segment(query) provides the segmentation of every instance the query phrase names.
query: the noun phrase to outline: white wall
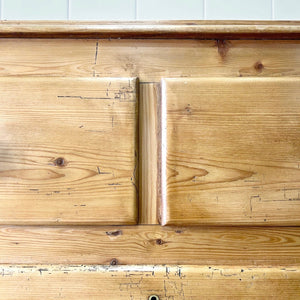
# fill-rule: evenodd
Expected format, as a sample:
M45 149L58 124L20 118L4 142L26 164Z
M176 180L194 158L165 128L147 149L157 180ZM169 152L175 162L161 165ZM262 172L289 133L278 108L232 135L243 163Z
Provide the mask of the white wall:
M105 20L172 20L176 19L222 20L300 20L300 0L0 0L0 12L2 20Z

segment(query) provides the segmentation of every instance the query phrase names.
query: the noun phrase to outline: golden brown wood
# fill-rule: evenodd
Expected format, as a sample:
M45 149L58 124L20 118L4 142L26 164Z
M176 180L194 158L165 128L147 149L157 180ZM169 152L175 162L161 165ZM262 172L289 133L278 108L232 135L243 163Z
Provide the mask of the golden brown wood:
M300 76L300 22L193 21L131 22L5 22L0 23L0 76L11 76L0 80L0 169L28 163L25 172L5 171L0 178L0 223L37 224L66 224L62 226L0 226L0 279L0 299L28 298L33 299L75 298L100 299L147 299L150 294L157 294L162 299L240 299L251 298L298 299L300 291L300 227L194 227L126 226L65 226L72 224L133 223L137 221L138 202L135 188L136 160L140 155L140 223L156 223L156 198L160 196L161 180L155 182L156 161L161 162L160 151L155 152L156 143L160 148L163 141L154 134L161 124L157 120L158 83L162 77L181 78L182 82L191 77L219 77L220 82L227 82L226 77L260 77L265 84L253 83L252 93L271 99L269 107L273 111L268 115L230 115L226 109L241 108L241 104L236 105L230 86L216 92L228 99L228 107L215 105L215 109L220 109L219 114L207 114L201 105L200 110L181 107L178 131L192 131L203 125L205 129L217 127L216 138L228 128L251 133L257 143L245 142L243 134L231 135L217 148L212 135L202 140L207 154L220 156L210 167L196 155L202 148L194 149L199 141L191 143L192 152L188 155L176 153L176 164L185 165L188 161L188 169L203 162L210 171L217 163L219 175L225 174L230 164L229 178L238 168L265 175L262 187L253 182L244 183L240 190L255 191L265 198L254 197L249 201L242 201L234 181L227 183L235 192L228 203L221 196L212 202L208 197L201 205L195 205L195 200L178 205L176 198L168 199L171 206L176 207L179 222L186 222L185 214L204 214L208 219L212 216L231 224L238 215L250 224L299 224L298 177L298 90L292 82L300 83L289 76ZM115 103L113 107L103 106L95 99L65 99L60 104L50 99L57 89L80 93L84 97L106 97L105 81L102 77L139 77L141 90L139 151L137 145L137 103ZM97 173L99 161L107 170L113 170L115 178L108 174L96 174L72 183L70 195L61 190L68 177ZM48 158L58 158L62 152L67 159L67 167L46 165ZM66 176L58 179L58 186L44 179L50 174L40 170L52 170ZM128 85L125 79L111 79L113 83L108 92L119 90L119 85ZM97 132L81 133L88 126L102 130L112 130L112 123L114 127L113 135ZM258 161L240 162L243 155L259 153ZM195 189L179 182L176 193L184 194ZM253 102L247 109L260 110L265 105L250 97ZM268 77L290 78L283 84L275 80L265 88ZM11 110L9 102L16 95L20 96L17 109ZM216 183L220 195L228 197L228 189L220 186L224 183ZM238 137L239 149L235 153L228 143ZM273 188L283 201L262 202L274 196ZM199 97L189 90L181 99ZM184 123L185 119L201 117L200 122ZM224 160L231 149L235 160ZM184 145L185 134L175 146ZM41 195L45 188L49 189L49 195ZM244 91L241 87L237 94L244 97ZM266 145L266 150L258 151L260 145ZM279 157L274 161L269 161L275 153ZM209 95L215 95L215 89L209 89ZM175 164L170 153L168 163ZM273 215L264 217L269 210ZM49 129L44 137L42 131ZM30 264L25 266L8 264ZM265 140L258 139L259 133Z
M287 268L283 266L279 267L257 267L237 266L228 268L223 266L179 266L175 265L153 266L115 266L105 267L96 265L74 266L59 266L39 265L37 266L0 266L2 275L0 281L0 298L5 299L82 299L83 295L87 299L148 299L150 295L155 295L161 299L267 299L299 299L300 289L300 270L299 266Z
M139 224L158 224L157 211L157 197L158 165L158 134L159 134L157 126L159 123L158 117L160 89L158 84L140 84L140 111L139 116L140 124L139 128L140 144L140 173L139 216Z
M175 38L179 39L186 38L238 38L244 38L299 39L300 35L300 21L201 21L192 20L194 21L127 21L101 22L85 21L24 21L20 22L12 21L0 21L0 37L13 37L30 38L34 37L43 38L57 38L61 37L66 38L91 38L95 37L110 38Z
M99 59L94 69L96 76L104 76L108 73L112 76L122 75L139 77L141 82L158 81L163 77L202 77L204 76L221 77L225 76L236 77L300 76L300 66L299 53L300 41L214 41L184 40L180 41L176 40L99 40Z
M204 76L221 77L225 76L236 77L300 76L300 66L299 53L300 41L217 41L181 40L179 45L178 40L76 40L50 39L1 39L0 44L0 76L17 76L21 75L32 76L37 76L97 77L139 77L140 82L158 82L163 77L200 77Z
M59 226L47 227L29 226L0 226L0 264L109 264L114 263L123 265L130 264L148 265L159 264L194 264L211 265L218 264L235 266L242 265L274 266L279 265L288 266L300 264L300 227L203 227L163 227L155 225L142 225L138 226L103 226L97 227L91 226L81 227Z
M137 213L136 189L137 155L137 108L135 79L91 78L9 77L11 78L0 77L0 84L0 142L0 158L1 162L0 179L0 223L5 224L130 224L136 223Z
M300 152L299 141L300 125L299 121L300 111L299 95L300 91L300 78L264 78L259 79L243 78L225 78L219 79L200 78L198 79L168 79L163 81L162 94L162 126L163 130L162 137L166 144L162 151L162 164L163 224L223 224L300 225Z
M80 77L93 77L93 68L97 59L97 41L93 40L89 41L85 40L71 40L55 39L51 40L27 39L1 39L0 43L2 50L0 59L2 76L15 76L17 75L28 76L32 75L37 76L57 76ZM89 71L86 70L88 64L89 68Z

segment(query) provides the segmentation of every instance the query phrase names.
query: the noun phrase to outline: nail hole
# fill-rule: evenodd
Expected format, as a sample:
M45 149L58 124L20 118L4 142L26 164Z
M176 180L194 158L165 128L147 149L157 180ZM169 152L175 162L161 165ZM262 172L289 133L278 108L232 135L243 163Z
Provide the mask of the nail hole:
M57 166L64 166L65 162L64 158L60 157L58 158L54 161L54 164Z
M148 299L151 300L159 300L159 297L156 295L151 295L151 297L150 295Z

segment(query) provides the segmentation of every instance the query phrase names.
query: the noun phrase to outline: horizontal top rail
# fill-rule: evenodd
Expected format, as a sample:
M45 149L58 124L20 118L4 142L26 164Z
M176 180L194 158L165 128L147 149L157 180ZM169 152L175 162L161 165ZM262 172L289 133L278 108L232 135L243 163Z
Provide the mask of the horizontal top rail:
M128 22L118 21L111 22L105 21L0 21L0 37L3 38L134 38L157 39L177 38L184 39L300 39L300 21L126 21Z

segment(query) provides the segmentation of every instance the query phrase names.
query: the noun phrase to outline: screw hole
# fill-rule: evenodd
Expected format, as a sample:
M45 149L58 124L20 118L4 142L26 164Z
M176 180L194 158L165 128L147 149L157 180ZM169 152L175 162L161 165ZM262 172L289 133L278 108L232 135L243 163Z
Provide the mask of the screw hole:
M153 295L149 296L148 300L159 300L159 297L156 295Z
M118 264L118 260L115 258L114 258L110 261L110 265L117 265Z

